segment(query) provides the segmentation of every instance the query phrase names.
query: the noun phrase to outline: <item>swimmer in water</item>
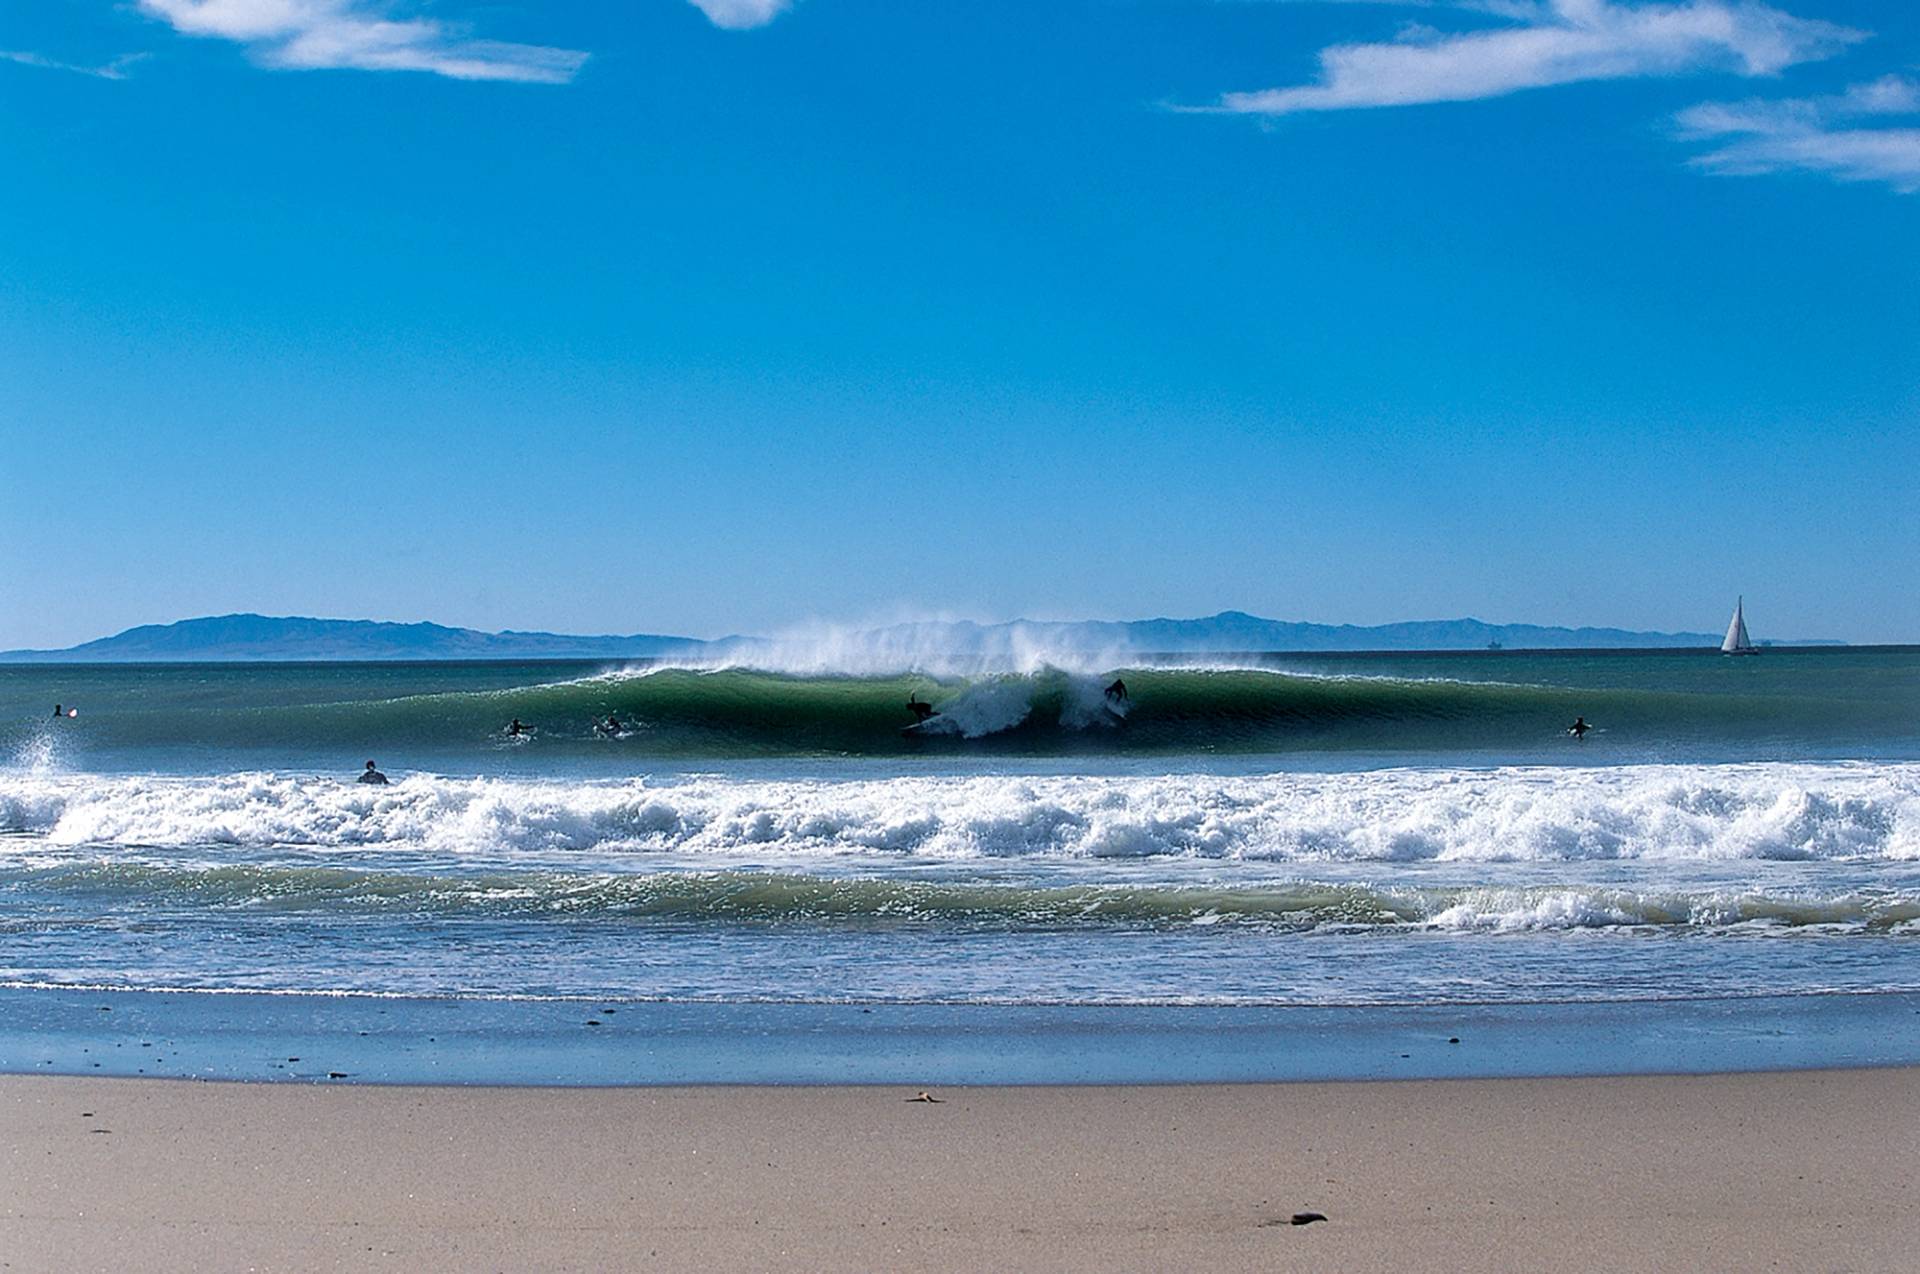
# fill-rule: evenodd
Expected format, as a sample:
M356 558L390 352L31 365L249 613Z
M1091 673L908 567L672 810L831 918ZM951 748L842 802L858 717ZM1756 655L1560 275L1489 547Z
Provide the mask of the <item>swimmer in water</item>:
M370 759L366 762L364 771L358 776L358 782L365 784L385 785L389 783L388 777L378 770L375 761Z
M1584 740L1584 736L1593 728L1585 721L1583 716L1577 716L1575 721L1566 731L1577 740Z

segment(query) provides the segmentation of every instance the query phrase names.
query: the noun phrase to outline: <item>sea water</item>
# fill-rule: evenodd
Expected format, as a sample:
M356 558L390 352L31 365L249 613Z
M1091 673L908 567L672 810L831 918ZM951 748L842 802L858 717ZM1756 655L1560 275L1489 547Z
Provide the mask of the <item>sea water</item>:
M1920 984L1920 651L1821 649L1728 660L1710 652L1243 657L1196 665L976 667L891 672L570 664L33 666L0 667L0 978L19 1021L72 994L308 995L400 1004L541 1005L716 1006L924 1012L1203 1009L1212 1012L1487 1013L1529 1006L1622 1006L1881 995L1852 1017L1912 1043ZM909 694L934 703L940 715L912 730ZM369 758L393 779L383 787L353 781ZM1576 714L1596 727L1583 741L1565 733Z

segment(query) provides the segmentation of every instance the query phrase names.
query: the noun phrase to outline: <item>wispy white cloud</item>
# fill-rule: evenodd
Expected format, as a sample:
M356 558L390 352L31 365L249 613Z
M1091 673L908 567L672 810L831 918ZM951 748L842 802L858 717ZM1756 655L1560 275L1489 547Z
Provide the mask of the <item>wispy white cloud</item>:
M727 29L748 29L768 24L792 6L792 0L689 0L716 26Z
M37 68L69 72L97 78L116 81L125 79L127 68L148 57L146 53L134 53L120 56L104 64L94 65L76 64L54 59L29 51L0 50L0 60Z
M1866 34L1825 21L1800 18L1755 0L1686 0L1682 3L1632 4L1609 0L1460 0L1447 6L1494 17L1501 26L1448 34L1426 26L1408 26L1391 42L1338 45L1320 51L1320 78L1312 84L1224 95L1211 111L1267 115L1483 99L1534 88L1582 82L1724 70L1751 77L1772 75L1796 64L1832 56Z
M1693 165L1711 173L1735 176L1808 171L1844 181L1882 182L1903 193L1920 193L1920 125L1879 126L1886 120L1920 115L1920 81L1890 75L1833 96L1702 104L1679 113L1675 118L1684 139L1720 142L1717 147L1692 159Z
M394 6L361 0L136 0L140 10L167 23L184 35L225 39L245 44L262 65L285 69L344 69L421 71L457 79L559 83L571 80L588 55L569 49L468 38L464 30L433 18L391 16Z
M183 35L224 39L246 45L260 64L279 69L343 69L422 71L458 79L564 83L573 78L589 55L570 49L471 38L463 27L433 18L405 15L407 0L135 0L139 10L166 22ZM736 31L764 26L792 7L794 0L688 0L717 27ZM35 65L57 65L28 54L0 55Z

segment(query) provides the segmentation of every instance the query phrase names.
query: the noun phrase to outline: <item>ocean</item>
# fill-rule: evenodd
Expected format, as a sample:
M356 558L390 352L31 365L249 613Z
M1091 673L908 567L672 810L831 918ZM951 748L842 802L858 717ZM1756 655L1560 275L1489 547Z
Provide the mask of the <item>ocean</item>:
M348 998L363 1006L471 1005L475 1021L531 1024L582 1002L635 1014L735 1010L924 1014L1188 1010L1233 1014L1333 1013L1353 1025L1404 1014L1627 1013L1643 1006L1881 996L1891 1006L1920 991L1920 649L1774 649L1745 660L1703 651L1221 657L1182 664L1034 659L1017 668L706 668L589 664L7 666L0 671L0 983L17 1021L105 994L233 1005ZM1895 1053L1920 1055L1911 1011L1900 1007ZM245 1074L240 1061L194 1057L189 1073ZM353 781L370 758L393 780L383 787ZM100 1065L74 1045L54 1067ZM1860 1001L1860 1031L1892 1029ZM909 696L938 712L915 730Z

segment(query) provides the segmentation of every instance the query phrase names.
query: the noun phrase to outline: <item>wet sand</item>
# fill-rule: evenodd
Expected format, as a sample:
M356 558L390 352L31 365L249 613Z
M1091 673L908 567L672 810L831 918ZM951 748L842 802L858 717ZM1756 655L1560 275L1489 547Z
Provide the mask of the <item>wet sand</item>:
M914 1088L421 1088L0 1076L0 1270L820 1269L1149 1269L1177 1267L1423 1271L1532 1268L1897 1270L1910 1268L1920 1241L1920 1068L1705 1076L1259 1085L944 1089L937 1104L910 1102ZM1303 1210L1326 1214L1325 1222L1291 1224Z

